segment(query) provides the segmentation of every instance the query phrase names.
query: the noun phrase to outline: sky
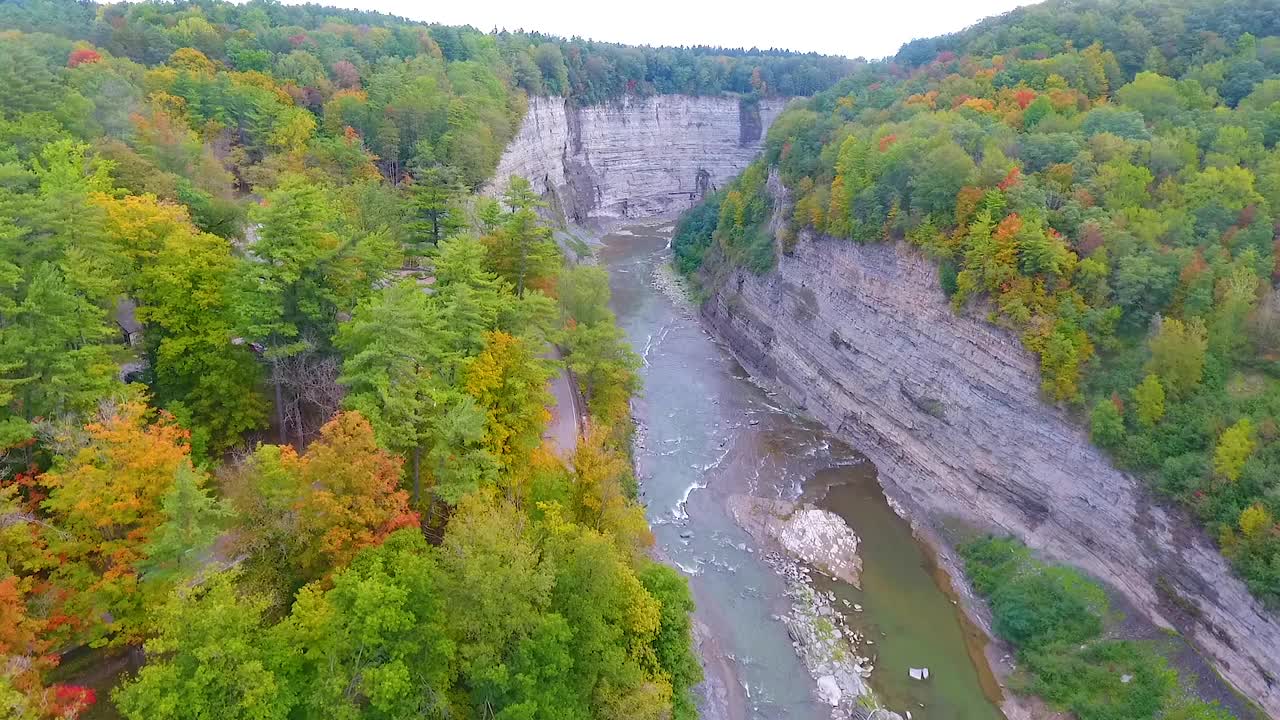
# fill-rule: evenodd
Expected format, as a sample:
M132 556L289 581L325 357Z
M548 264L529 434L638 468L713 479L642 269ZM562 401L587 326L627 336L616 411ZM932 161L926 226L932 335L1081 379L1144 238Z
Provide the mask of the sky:
M320 4L381 11L417 20L455 25L471 25L479 29L534 30L561 36L580 36L601 41L646 45L717 45L727 47L779 48L876 59L894 54L902 44L914 38L935 36L962 29L983 18L1029 4L1028 0L767 0L631 0L443 0L311 0Z

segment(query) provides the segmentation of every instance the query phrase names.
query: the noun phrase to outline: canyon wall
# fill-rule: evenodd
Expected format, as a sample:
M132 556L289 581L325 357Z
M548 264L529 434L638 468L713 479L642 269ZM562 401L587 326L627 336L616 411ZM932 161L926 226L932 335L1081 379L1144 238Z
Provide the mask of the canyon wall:
M594 219L634 219L676 214L693 206L705 193L721 187L756 157L762 145L764 134L785 105L785 100L770 99L754 104L741 103L735 98L662 95L645 98L628 97L607 105L577 107L560 98L532 98L521 127L501 159L490 192L503 187L511 175L525 176L548 202L553 212L566 220L579 223Z
M1048 557L1075 565L1113 586L1156 624L1177 629L1235 686L1280 718L1280 624L1231 573L1227 562L1183 514L1155 503L1137 478L1117 470L1092 444L1079 424L1040 398L1037 362L1015 336L977 318L954 314L940 288L934 263L902 244L860 244L814 235L802 236L792 254L781 256L775 270L761 277L739 268L716 280L703 317L753 374L790 397L874 462L888 494L907 507L912 519L940 527L949 518L1016 535Z

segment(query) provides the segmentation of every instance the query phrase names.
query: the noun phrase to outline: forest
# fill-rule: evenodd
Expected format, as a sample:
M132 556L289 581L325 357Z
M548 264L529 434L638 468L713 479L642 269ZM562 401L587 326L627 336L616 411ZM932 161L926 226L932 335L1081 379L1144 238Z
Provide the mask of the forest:
M895 58L862 65L830 89L792 105L769 132L765 157L681 221L674 248L679 269L713 279L727 264L765 273L785 253L816 233L853 242L905 242L936 261L941 286L957 312L976 313L1016 335L1039 360L1044 398L1071 411L1120 467L1133 471L1198 518L1254 594L1271 607L1280 607L1280 296L1280 146L1280 13L1262 0L1055 0L992 18L954 35L908 43ZM787 213L777 239L766 226L774 210ZM783 208L769 186L776 176L791 202Z
M411 22L383 15L263 1L94 4L69 0L0 2L0 715L25 720L95 716L134 718L691 718L701 669L691 646L691 595L681 575L649 558L652 541L631 469L629 400L638 389L637 362L612 316L605 270L569 262L539 215L540 200L523 179L481 194L533 94L582 104L662 92L759 96L810 93L831 85L853 65L842 59L775 51L636 47ZM576 447L556 448L542 439L550 414L547 380L566 369L576 381L588 414ZM141 653L147 662L112 690L81 686L64 656L102 661Z

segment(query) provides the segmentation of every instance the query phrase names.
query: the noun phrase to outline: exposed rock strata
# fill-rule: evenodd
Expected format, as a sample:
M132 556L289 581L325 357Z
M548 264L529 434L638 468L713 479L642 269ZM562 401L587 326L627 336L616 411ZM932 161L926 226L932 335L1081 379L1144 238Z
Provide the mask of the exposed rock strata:
M705 319L754 375L784 392L873 461L890 496L907 505L913 520L937 521L950 516L1014 534L1052 558L1081 567L1116 588L1155 623L1179 630L1211 660L1222 675L1278 718L1280 712L1280 621L1249 594L1217 550L1178 512L1153 503L1138 479L1115 469L1073 420L1040 399L1037 363L1014 336L976 318L955 315L942 295L933 263L902 244L859 244L824 237L802 236L793 254L781 257L777 269L762 277L738 269L721 278L702 311Z
M609 105L578 107L558 98L532 98L520 129L503 154L492 187L502 187L511 175L524 175L562 218L576 223L592 219L633 219L678 213L693 206L704 194L724 185L759 153L764 133L786 104L784 100L766 99L754 107L731 97L694 97L664 95L645 98L628 97Z

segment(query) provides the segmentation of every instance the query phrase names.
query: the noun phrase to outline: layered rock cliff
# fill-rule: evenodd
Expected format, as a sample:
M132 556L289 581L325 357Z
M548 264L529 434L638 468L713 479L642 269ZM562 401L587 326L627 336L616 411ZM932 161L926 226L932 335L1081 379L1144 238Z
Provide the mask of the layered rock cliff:
M574 222L596 219L643 218L682 212L742 170L759 152L765 132L784 107L784 100L770 99L748 104L735 98L663 95L645 98L628 97L609 105L578 107L560 98L532 98L521 128L502 156L492 187L502 187L511 175L524 175L562 218Z
M887 492L908 507L915 521L939 523L950 517L1016 535L1051 558L1076 565L1112 585L1155 623L1177 629L1210 659L1222 675L1275 716L1280 718L1280 625L1231 573L1226 560L1182 514L1154 503L1139 480L1115 469L1075 422L1040 398L1037 363L1017 338L977 318L955 315L942 293L933 263L902 244L870 245L808 235L764 277L738 269L719 279L703 310L704 318L755 376L776 386L875 463Z

